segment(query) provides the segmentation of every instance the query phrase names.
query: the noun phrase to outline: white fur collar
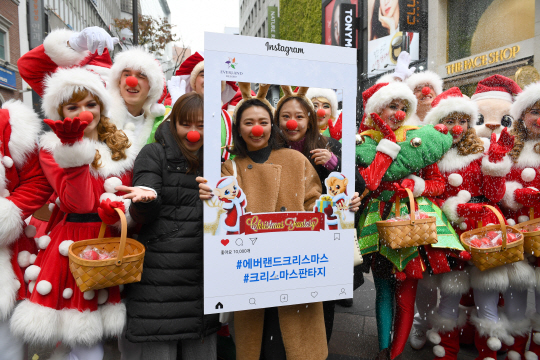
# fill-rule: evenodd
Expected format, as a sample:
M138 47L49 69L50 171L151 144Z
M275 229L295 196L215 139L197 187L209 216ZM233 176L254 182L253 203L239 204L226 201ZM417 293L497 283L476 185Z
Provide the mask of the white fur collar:
M107 145L103 142L95 141L84 138L82 141L91 143L94 145L95 149L99 151L101 157L100 161L102 166L97 170L90 166L91 174L96 177L107 178L111 176L120 176L125 173L133 170L134 161L140 149L134 144L126 150L127 159L116 161L111 159L111 152ZM62 145L59 138L52 132L47 132L40 137L40 149L45 150L52 153L55 148Z
M410 118L405 122L405 125L416 126L423 127L426 123L420 120L416 113L414 114L412 114Z
M451 148L439 161L437 164L440 171L444 173L448 173L460 170L466 167L472 162L481 158L484 154L482 153L472 154L464 156L458 155L457 148Z
M9 111L9 121L12 131L8 145L10 153L15 165L19 169L25 164L29 156L36 150L37 146L38 136L41 131L41 120L33 110L19 101L8 101L1 107Z
M540 142L539 140L530 140L525 142L525 144L521 152L517 162L514 166L521 168L525 168L529 167L532 168L536 168L540 166L540 154L537 154L534 150L535 145Z

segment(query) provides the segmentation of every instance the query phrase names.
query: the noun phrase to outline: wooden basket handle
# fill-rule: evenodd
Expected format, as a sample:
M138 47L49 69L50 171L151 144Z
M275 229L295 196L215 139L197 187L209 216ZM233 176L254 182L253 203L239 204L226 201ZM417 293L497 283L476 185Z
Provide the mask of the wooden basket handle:
M119 208L114 208L119 215L121 223L121 237L120 246L117 254L116 261L115 260L117 266L122 265L125 248L127 235L127 221L125 215L122 210L118 209ZM102 222L98 237L99 239L103 239L107 225L105 222Z
M414 198L413 194L411 190L407 188L405 188L406 191L408 195L410 206L410 220L412 225L416 224L415 223L415 205ZM400 200L399 196L396 196L395 207L396 211L396 217L400 216L401 215L400 206Z
M492 206L488 205L481 205L486 208L487 208L493 212L496 216L499 221L501 227L502 239L503 239L502 244L502 251L506 250L507 246L507 236L505 220L501 214L497 209ZM482 227L482 222L480 219L479 223L479 227Z

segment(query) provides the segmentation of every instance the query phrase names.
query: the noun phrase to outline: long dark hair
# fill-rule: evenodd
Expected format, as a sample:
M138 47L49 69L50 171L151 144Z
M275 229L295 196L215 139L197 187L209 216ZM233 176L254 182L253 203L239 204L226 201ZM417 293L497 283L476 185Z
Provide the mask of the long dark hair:
M196 173L200 168L202 171L203 153L203 146L195 154L188 150L183 143L178 135L177 129L177 125L180 121L184 121L190 124L197 122L200 118L204 116L204 101L203 96L195 92L190 92L180 97L175 103L168 118L169 127L172 134L183 155L187 161L189 165L187 173ZM159 126L166 126L167 121L165 121Z
M372 21L371 26L371 32L370 39L368 40L372 40L376 38L380 38L385 36L390 35L390 31L384 27L382 25L378 18L378 14L380 11L380 0L375 0L371 20Z
M233 123L232 128L233 142L234 146L230 153L239 157L248 157L248 150L244 139L240 135L239 129L242 118L243 112L249 108L254 106L258 106L264 108L268 112L272 126L271 127L271 132L268 144L273 151L284 147L286 142L278 127L274 124L272 112L264 102L254 98L252 99L244 100L236 111L235 121Z
M282 109L285 104L292 100L298 101L306 115L308 119L308 123L307 130L304 136L305 140L303 146L302 152L307 159L315 166L311 157L310 151L316 149L323 149L328 147L328 139L320 133L318 127L318 123L316 113L313 108L309 105L303 97L290 97L281 103L276 110L274 125L279 129L279 117ZM282 133L281 129L279 133Z

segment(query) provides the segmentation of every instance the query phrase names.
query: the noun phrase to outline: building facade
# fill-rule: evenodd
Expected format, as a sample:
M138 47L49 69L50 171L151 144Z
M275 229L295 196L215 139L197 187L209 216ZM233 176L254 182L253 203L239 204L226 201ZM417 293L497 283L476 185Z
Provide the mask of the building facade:
M0 105L11 99L22 100L23 84L16 65L17 61L20 57L21 53L19 37L20 37L19 28L19 8L20 2L16 0L0 0Z
M268 28L269 24L268 19L268 7L277 7L279 10L279 0L240 0L240 22L239 26L240 30L240 35L259 37L268 37Z

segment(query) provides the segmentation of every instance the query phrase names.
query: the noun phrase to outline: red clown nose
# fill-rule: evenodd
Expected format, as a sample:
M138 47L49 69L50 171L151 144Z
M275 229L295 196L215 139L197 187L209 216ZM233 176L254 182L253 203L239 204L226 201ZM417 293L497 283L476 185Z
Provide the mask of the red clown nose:
M326 114L325 110L321 108L320 107L317 111L317 116L320 117L324 117Z
M189 131L187 134L187 140L193 143L194 143L200 140L200 133L196 131Z
M263 127L259 125L254 125L251 132L253 136L258 137L262 136L264 131Z
M407 114L403 111L399 110L395 113L395 116L396 120L401 121L403 121L405 119L406 115Z
M138 85L138 79L133 76L128 76L126 79L126 84L130 87L134 87Z
M457 125L452 128L452 134L458 136L462 134L463 132L463 128L461 126Z
M296 129L297 129L298 125L297 121L293 119L287 121L286 126L288 130L292 131Z
M93 115L90 111L84 111L80 113L78 117L83 122L91 123L93 119L94 116Z
M430 88L426 86L427 87L423 87L422 90L422 94L425 96L429 95L431 93L431 89Z
M537 125L540 126L540 119L539 117L536 121Z

